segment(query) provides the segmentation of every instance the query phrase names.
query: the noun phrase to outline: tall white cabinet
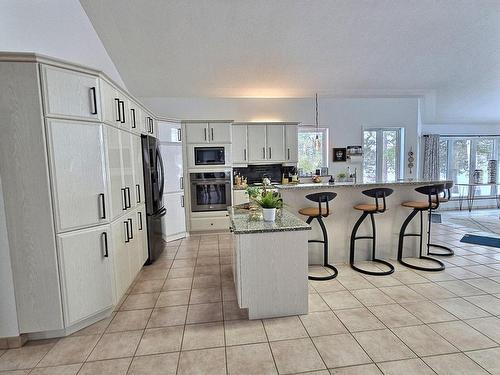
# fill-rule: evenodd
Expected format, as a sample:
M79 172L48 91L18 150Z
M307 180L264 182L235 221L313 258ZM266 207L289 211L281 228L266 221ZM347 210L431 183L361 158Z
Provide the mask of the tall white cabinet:
M171 241L186 236L185 197L184 191L185 183L183 174L184 170L182 142L182 128L180 122L172 121L157 121L160 148L166 177L163 199L167 213L162 222L163 228L164 240ZM210 129L208 126L199 128L195 126L194 131L194 137L204 136L203 129Z
M141 134L156 134L156 123L151 114L100 72L27 53L0 53L0 122L2 129L0 140L0 165L16 304L18 325L21 333L33 338L67 335L110 314L132 282L147 258L147 243L142 162Z

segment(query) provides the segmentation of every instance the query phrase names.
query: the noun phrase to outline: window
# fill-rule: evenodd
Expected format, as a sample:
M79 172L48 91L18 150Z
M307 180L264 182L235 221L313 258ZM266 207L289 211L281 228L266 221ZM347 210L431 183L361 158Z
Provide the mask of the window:
M494 159L498 160L500 156L500 137L484 137L476 136L462 137L442 136L440 139L440 148L439 153L440 161L440 178L453 180L455 184L465 184L473 182L473 174L475 170L483 170L483 178L482 182L486 184L488 177L488 161ZM494 195L494 189L491 185L476 187L475 195L487 196ZM452 192L455 195L460 194L459 187L455 186Z
M319 168L328 166L328 128L321 128L317 129L314 127L298 127L298 167L300 175L307 175L312 174ZM316 142L316 137L318 137L318 142Z
M395 181L402 178L402 171L401 164L403 145L403 128L380 128L378 129L368 129L363 132L363 181L368 182L378 182Z

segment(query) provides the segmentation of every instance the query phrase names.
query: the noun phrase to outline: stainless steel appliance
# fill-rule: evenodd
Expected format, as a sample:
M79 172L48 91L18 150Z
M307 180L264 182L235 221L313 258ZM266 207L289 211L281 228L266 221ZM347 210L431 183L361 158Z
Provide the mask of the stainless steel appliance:
M224 146L218 146L214 147L194 147L195 165L225 165L225 150Z
M146 210L147 222L148 244L148 264L154 262L159 256L163 250L165 244L162 233L162 218L167 213L162 200L165 181L164 169L158 141L156 138L148 135L142 135L143 166Z
M227 207L231 205L231 180L229 171L225 171L221 172L206 172L192 173L190 174L191 196L191 211L195 212L212 211L222 211L227 209Z

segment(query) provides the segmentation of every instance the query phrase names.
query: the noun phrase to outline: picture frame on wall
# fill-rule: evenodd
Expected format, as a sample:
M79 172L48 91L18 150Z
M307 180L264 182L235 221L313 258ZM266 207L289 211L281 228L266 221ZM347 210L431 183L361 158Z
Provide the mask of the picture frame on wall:
M346 160L346 148L333 148L333 162L345 162Z

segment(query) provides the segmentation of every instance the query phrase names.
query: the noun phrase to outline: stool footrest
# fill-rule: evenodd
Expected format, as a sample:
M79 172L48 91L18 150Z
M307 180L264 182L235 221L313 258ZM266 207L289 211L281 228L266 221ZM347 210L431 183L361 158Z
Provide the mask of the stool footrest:
M383 260L374 258L374 259L370 260L384 265L388 267L390 269L386 271L371 271L365 270L356 266L352 263L351 262L351 267L355 270L364 274L375 276L383 276L392 274L395 270L394 266L388 262Z
M326 241L322 240L308 240L309 243L326 243Z
M333 272L333 274L326 276L310 276L309 274L308 278L309 280L324 281L334 279L338 274L338 269L333 266L329 264L323 264L323 267L331 269Z
M445 251L441 253L437 252L439 253L429 251L427 252L429 255L442 256L452 256L454 255L454 251L450 248L446 246L442 245L428 243L428 247L433 247L438 248L443 250Z
M426 267L414 265L407 262L402 259L398 259L399 263L400 263L405 266L410 268L423 271L436 272L441 271L445 269L445 265L440 260L425 256L421 256L417 259L423 259L431 261L437 263L439 266L435 268Z
M375 237L373 236L357 236L359 237L354 237L354 240L363 239L375 239Z

